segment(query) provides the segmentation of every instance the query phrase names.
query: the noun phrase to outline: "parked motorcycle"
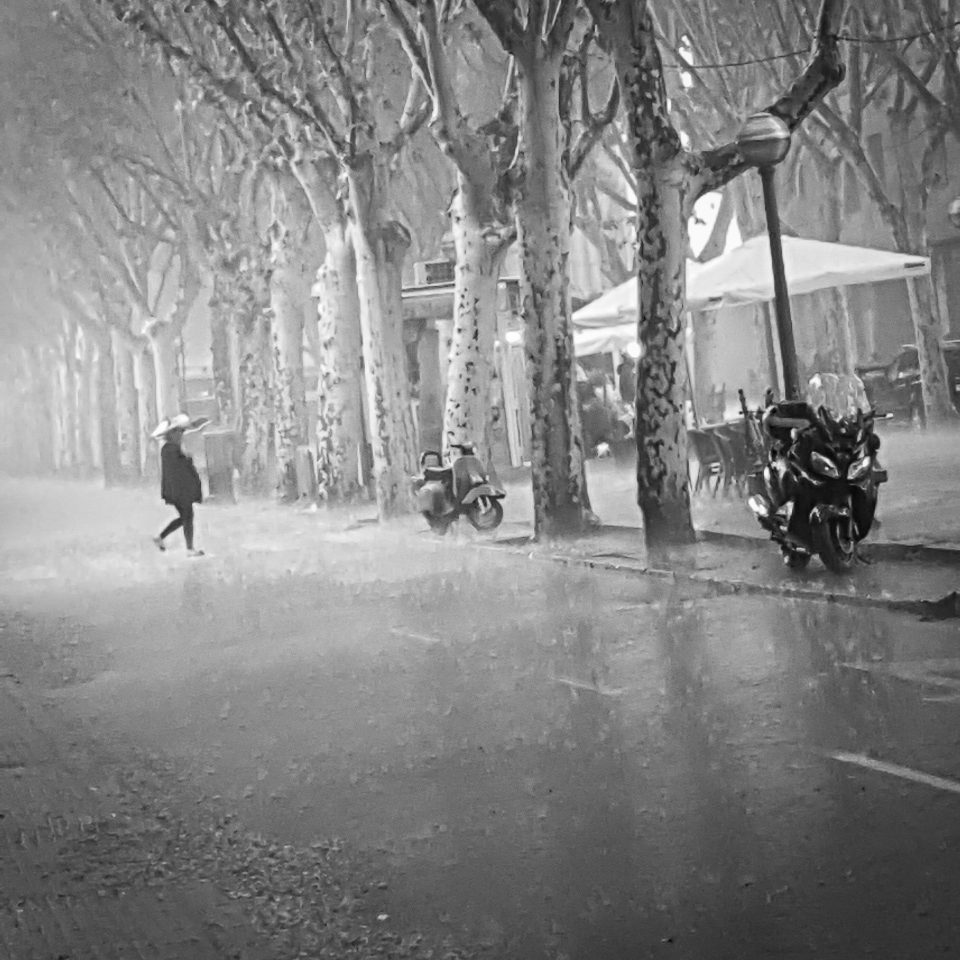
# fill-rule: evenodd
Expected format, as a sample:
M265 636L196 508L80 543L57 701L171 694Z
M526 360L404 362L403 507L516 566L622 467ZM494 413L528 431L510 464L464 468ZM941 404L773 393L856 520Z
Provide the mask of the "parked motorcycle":
M833 374L814 377L810 385L813 400L827 400L816 404L800 401L775 403L768 407L761 420L770 442L762 472L754 480L748 506L781 549L786 564L792 569L804 569L814 554L818 554L827 568L837 573L848 571L856 560L856 546L870 531L876 510L879 485L887 480L887 473L877 465L876 454L881 442L874 432L874 412L864 412L863 384L854 377L846 387L842 377Z
M433 531L443 535L454 521L464 515L477 530L490 531L499 526L503 517L502 501L506 492L491 483L471 443L451 446L454 455L449 464L443 464L440 454L434 451L425 451L420 458L421 474L413 479L418 506Z

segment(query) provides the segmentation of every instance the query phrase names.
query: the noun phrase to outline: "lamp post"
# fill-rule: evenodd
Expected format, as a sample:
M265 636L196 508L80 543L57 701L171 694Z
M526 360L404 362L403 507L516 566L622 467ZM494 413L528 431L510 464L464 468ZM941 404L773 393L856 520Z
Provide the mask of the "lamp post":
M800 399L799 374L784 265L781 233L774 179L774 168L788 153L790 146L790 132L785 122L770 113L760 112L749 116L737 136L737 145L741 155L747 163L758 168L762 183L765 212L773 273L776 321L783 369L784 394L787 401Z

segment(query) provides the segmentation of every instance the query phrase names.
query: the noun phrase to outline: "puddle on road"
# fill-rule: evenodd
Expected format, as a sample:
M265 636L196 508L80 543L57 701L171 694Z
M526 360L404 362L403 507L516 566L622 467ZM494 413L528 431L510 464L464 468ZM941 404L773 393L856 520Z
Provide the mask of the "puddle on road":
M915 784L904 804L902 783L831 761L825 750L875 753L946 777L957 707L923 702L921 687L879 670L852 671L844 665L947 660L957 651L954 630L876 611L758 597L701 598L682 585L529 564L472 560L461 569L448 570L449 555L436 555L389 577L329 561L320 575L223 565L170 584L168 592L116 591L114 619L104 615L102 598L89 598L87 636L113 651L98 682L61 692L64 707L98 719L103 734L174 758L186 804L214 795L235 806L247 828L299 846L335 835L380 857L392 880L382 896L385 911L400 928L452 926L501 957L619 959L641 955L686 957L860 955L871 945L882 955L914 956L918 942L934 953L940 936L953 935L957 882L947 849L960 838L956 822L939 814L942 797ZM911 897L921 897L940 925L920 920Z

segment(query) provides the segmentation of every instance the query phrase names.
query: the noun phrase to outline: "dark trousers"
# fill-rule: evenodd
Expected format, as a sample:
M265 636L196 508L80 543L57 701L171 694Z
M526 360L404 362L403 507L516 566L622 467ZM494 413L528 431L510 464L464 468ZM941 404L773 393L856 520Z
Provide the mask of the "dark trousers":
M182 526L187 548L188 550L193 549L193 535L194 531L193 524L194 518L193 503L185 504L173 504L178 513L178 517L170 522L160 534L160 540L164 539L170 534Z

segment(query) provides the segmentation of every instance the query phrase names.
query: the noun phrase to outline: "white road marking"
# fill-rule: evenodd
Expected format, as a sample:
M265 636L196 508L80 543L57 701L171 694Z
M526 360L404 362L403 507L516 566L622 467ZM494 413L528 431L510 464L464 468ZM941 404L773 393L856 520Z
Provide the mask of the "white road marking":
M618 697L623 695L626 691L622 689L608 688L582 681L563 677L552 677L554 682L565 685L576 690L584 690L596 693L602 696Z
M442 638L435 637L409 631L398 628L391 628L390 631L391 634L402 638L415 640L429 644L444 644L446 641Z
M881 675L933 687L938 687L960 692L960 657L947 659L933 659L910 661L896 661L888 663L871 663L859 661L842 663L842 667L856 671Z
M953 793L960 794L960 782L941 777L928 774L906 767L872 758L865 755L838 751L828 753L829 757L838 761L855 765L878 772L884 773L927 786Z

